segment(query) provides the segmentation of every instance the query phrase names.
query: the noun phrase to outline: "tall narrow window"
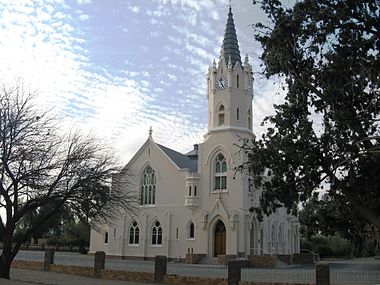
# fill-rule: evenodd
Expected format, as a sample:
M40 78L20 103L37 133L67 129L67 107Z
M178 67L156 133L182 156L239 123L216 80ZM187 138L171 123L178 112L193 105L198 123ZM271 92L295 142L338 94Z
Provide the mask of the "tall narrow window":
M107 244L108 244L108 232L105 232L104 239L104 243Z
M190 198L192 195L192 191L191 186L189 186L188 195Z
M237 88L239 88L239 75L236 76Z
M129 244L135 244L133 245L139 244L139 229L138 225L136 221L134 221L130 229Z
M225 115L224 110L225 112L225 109L223 105L220 105L219 109L218 110L218 126L224 125Z
M237 112L236 115L238 122L240 118L239 118L240 116L239 112L239 108L237 108Z
M251 129L252 120L251 115L251 111L252 110L248 109L248 129Z
M189 226L189 237L190 239L194 239L195 235L195 227L193 222L191 222Z
M214 190L226 190L227 188L227 165L225 157L221 154L218 154L216 159L215 162L215 181Z
M162 243L162 228L159 222L157 221L156 221L153 227L152 232L152 245L161 245Z
M142 175L141 179L140 200L140 204L143 205L154 205L155 203L156 189L156 176L154 170L149 166L147 166Z
M197 186L194 186L194 196L197 196Z

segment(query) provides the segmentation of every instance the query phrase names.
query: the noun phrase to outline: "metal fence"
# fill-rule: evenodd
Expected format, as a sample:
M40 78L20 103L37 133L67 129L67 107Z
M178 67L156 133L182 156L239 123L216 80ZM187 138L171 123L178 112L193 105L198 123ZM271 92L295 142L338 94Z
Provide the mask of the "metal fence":
M358 270L350 269L337 269L339 270L330 269L330 284L346 284L344 285L352 284L362 284L360 285L369 284L380 284L380 270L370 270L362 269Z
M248 268L241 268L241 281L252 282L285 283L312 284L316 284L316 272L315 267L279 268L274 269ZM357 284L366 285L380 285L380 269L378 264L360 265L349 269L346 264L342 266L335 264L330 264L330 283L333 285L353 285ZM167 274L188 277L227 278L228 278L228 266L214 265L188 264L168 262L167 265ZM106 259L105 268L119 271L142 272L148 272L153 273L155 269L155 262L144 260L132 260ZM86 266L90 267L94 266L94 256L85 255L81 255L77 253L67 253L56 252L54 260L54 264L71 265ZM30 261L38 261L42 262L44 258L44 252L28 251L21 251L17 254L16 259Z
M167 274L172 275L184 276L193 277L198 277L219 278L227 278L228 272L228 266L211 265L191 264L171 263L167 263Z
M271 269L249 268L242 268L241 273L241 281L262 282L267 282L290 283L307 284L314 283L314 285L316 281L315 274L315 269L296 269L292 268L282 269Z

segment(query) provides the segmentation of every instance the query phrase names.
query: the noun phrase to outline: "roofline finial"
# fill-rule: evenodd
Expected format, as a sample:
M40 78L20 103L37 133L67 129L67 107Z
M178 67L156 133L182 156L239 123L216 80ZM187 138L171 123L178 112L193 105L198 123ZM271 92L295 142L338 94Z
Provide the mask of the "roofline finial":
M151 125L150 127L149 132L149 137L152 137L153 130Z

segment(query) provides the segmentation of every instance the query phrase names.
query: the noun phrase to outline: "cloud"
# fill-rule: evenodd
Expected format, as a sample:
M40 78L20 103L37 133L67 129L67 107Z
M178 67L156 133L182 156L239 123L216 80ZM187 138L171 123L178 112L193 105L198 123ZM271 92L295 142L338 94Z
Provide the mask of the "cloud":
M115 1L111 7L96 1L77 0L78 5L91 4L87 6L81 6L85 12L80 11L77 6L67 4L61 0L51 0L48 4L36 1L18 0L0 5L0 37L8 40L0 41L0 76L6 81L21 76L33 86L39 89L41 106L53 107L56 113L62 114L85 130L91 130L114 146L116 153L126 161L147 138L149 126L153 126L155 140L180 151L190 150L193 143L201 142L207 129L206 73L209 64L218 57L225 23L221 19L225 18L227 11L225 0L210 1L198 0L153 0L143 6L138 0L132 5L124 1ZM271 112L272 87L255 80L254 122ZM250 47L249 37L238 29L240 45ZM190 76L192 85L187 84ZM255 48L251 53L258 52ZM255 67L258 62L254 60Z
M77 0L77 3L80 5L86 4L90 4L93 2L90 0Z
M82 13L79 17L79 18L81 21L85 21L89 19L89 15L83 14Z

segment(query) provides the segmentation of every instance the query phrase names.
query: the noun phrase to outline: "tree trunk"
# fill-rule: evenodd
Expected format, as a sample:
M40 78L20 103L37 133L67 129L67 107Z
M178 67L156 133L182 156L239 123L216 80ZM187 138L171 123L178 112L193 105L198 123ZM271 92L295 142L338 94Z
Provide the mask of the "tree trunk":
M0 257L0 278L6 279L10 279L10 269L13 258L12 255L12 242L5 239L3 241L3 249L2 253Z
M5 257L4 259L4 254L1 255L0 266L0 280L1 278L6 279L10 279L10 270L11 262L7 261Z

